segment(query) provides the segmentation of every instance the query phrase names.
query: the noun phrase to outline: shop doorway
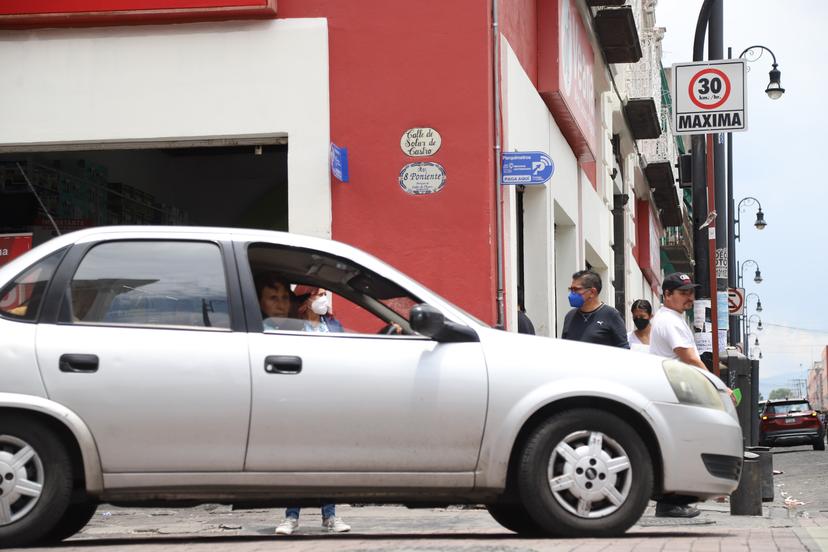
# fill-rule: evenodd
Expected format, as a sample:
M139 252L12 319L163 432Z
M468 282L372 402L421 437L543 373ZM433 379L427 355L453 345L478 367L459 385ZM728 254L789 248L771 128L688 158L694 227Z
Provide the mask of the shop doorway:
M116 149L80 149L69 151L38 151L0 154L0 233L33 232L35 246L57 235L47 213L51 216L61 233L86 227L107 225L146 224L240 227L288 231L287 138L278 138L268 143L230 144L225 141L197 143L158 144L132 149L127 146ZM25 178L24 173L40 198L40 203Z

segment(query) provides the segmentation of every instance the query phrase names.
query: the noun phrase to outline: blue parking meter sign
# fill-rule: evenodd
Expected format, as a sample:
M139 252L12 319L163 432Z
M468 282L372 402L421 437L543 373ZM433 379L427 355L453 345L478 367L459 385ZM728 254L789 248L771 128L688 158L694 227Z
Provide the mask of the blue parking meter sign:
M501 183L505 185L538 185L543 184L551 178L554 172L554 163L547 153L535 151L526 152L506 152L502 153L501 176Z
M331 170L334 176L340 181L345 183L349 181L348 154L348 150L344 147L340 147L335 144L331 143L330 156Z

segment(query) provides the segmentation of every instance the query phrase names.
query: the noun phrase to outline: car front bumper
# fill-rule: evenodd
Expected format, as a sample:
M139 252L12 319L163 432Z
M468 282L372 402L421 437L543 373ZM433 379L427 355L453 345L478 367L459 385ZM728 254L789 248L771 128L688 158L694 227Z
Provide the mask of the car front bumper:
M731 413L714 409L674 403L651 403L646 413L651 416L660 445L663 463L663 483L662 490L664 495L685 495L703 499L729 494L736 489L741 471L743 452L742 432L738 422Z

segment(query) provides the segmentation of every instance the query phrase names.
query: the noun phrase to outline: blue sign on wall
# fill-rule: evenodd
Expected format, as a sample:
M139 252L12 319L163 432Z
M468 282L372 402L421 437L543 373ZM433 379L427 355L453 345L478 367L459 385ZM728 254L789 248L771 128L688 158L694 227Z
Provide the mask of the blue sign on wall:
M331 143L331 150L330 154L331 170L334 176L342 182L349 182L348 156L348 152L347 148L341 147Z
M531 151L529 152L506 152L502 153L501 176L501 182L505 185L536 185L545 183L551 178L554 172L554 164L550 156L543 152Z

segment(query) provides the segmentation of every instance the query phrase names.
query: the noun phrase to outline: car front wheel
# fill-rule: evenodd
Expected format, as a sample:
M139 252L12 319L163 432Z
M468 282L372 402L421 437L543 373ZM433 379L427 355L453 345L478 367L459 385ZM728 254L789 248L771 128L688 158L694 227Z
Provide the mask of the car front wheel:
M36 542L48 534L63 516L69 504L72 488L71 461L65 449L54 434L47 426L32 420L0 415L0 547L24 546Z
M501 526L522 536L533 537L550 536L548 532L541 528L521 504L493 504L486 507L490 514Z
M539 526L548 532L567 537L610 537L622 534L638 520L644 512L653 489L653 469L651 459L642 439L630 425L613 414L598 409L575 409L551 417L534 430L524 446L518 469L518 488L524 507Z

